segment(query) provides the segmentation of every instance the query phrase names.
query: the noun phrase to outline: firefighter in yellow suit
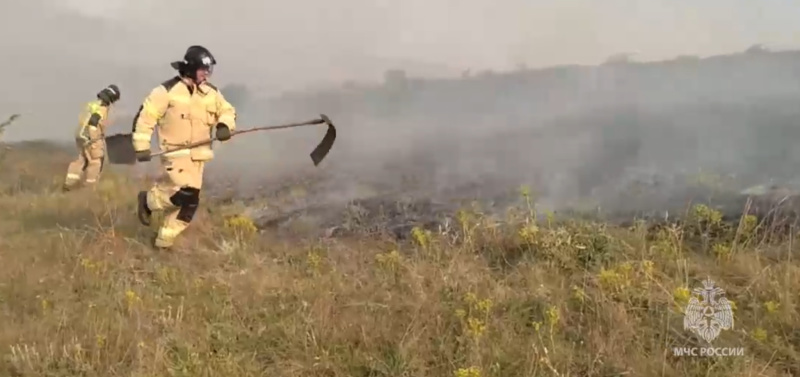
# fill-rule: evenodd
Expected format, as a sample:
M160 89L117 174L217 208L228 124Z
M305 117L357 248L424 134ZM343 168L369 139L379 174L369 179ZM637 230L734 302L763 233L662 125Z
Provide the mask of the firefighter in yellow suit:
M83 174L87 185L93 185L97 182L104 165L105 147L104 132L108 124L108 118L110 106L120 99L120 90L116 85L112 84L100 91L97 95L97 99L87 103L79 117L79 123L75 133L75 140L79 155L69 164L63 188L65 192L73 189L81 180Z
M162 151L209 139L214 134L219 141L229 140L235 127L236 115L234 107L227 101L216 87L207 81L212 73L216 60L208 50L201 46L192 46L187 49L183 60L171 63L172 67L178 71L178 75L164 82L152 90L142 104L134 120L132 141L138 162L151 161L150 145L153 131L158 126L158 142ZM170 248L179 234L184 231L192 220L199 205L203 178L204 164L214 158L211 144L161 155L161 176L149 190L140 192L138 196L138 216L141 223L150 226L152 211L164 211L164 221L159 228L154 247Z

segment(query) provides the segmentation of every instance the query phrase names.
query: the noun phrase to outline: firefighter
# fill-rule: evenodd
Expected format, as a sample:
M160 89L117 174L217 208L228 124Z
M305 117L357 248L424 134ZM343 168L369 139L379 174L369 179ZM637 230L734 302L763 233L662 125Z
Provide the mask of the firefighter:
M63 190L68 191L74 188L81 180L83 174L87 185L94 185L98 180L104 165L105 147L104 135L108 124L109 107L120 99L120 90L116 85L112 84L100 91L97 95L97 99L91 101L86 104L79 118L79 123L75 133L75 139L78 152L77 158L69 164Z
M186 145L190 143L208 139L213 135L220 141L227 141L235 128L236 114L234 107L227 101L216 87L208 82L216 62L214 56L204 47L196 45L188 48L182 61L171 62L171 66L178 71L178 75L164 82L152 90L143 102L134 120L132 139L137 161L143 162L151 160L151 139L154 128L158 127L158 144L162 151ZM209 144L160 155L161 175L155 184L147 191L141 191L138 195L138 218L143 225L150 226L153 211L163 211L164 218L154 242L155 248L164 249L172 247L176 237L184 231L192 220L199 205L203 179L204 165L215 156Z

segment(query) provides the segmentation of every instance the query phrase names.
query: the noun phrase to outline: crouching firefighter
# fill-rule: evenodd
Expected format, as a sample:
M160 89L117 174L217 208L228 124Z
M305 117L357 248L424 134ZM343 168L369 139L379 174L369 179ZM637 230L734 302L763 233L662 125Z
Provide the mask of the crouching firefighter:
M150 143L154 127L158 127L158 141L161 151L170 150L196 142L209 139L214 134L218 140L224 141L230 139L231 131L235 129L236 115L234 107L227 101L216 87L207 81L211 75L216 61L212 54L203 46L191 46L187 50L182 61L172 62L171 66L178 71L178 75L164 82L152 90L143 102L134 121L132 139L137 161L143 162L151 159ZM138 193L138 218L145 227L150 225L153 211L163 211L164 220L159 229L154 244L155 248L168 248L172 246L177 236L187 228L198 208L203 179L204 165L214 157L211 144L185 149L161 155L161 173L155 184L147 191Z
M105 142L104 138L110 107L120 99L120 89L113 84L101 90L97 95L98 98L87 103L79 117L79 123L75 133L75 139L78 152L76 159L69 164L63 187L64 191L72 190L84 177L86 185L93 185L98 181L104 165L105 147Z

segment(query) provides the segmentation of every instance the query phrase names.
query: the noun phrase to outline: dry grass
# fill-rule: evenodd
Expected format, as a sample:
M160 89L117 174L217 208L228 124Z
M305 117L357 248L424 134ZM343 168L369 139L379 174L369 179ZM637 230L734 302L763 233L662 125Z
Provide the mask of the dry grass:
M187 232L177 253L155 253L146 246L150 234L135 221L132 199L143 184L109 172L97 193L82 191L65 194L56 191L70 155L34 146L12 150L3 163L0 230L0 376L662 376L787 376L800 374L798 300L800 269L792 240L777 244L762 244L750 217L739 227L724 227L711 210L698 208L694 223L652 232L640 224L630 230L585 222L535 223L526 207L508 215L511 225L494 226L495 221L472 210L460 213L459 223L444 235L417 230L409 243L364 239L288 240L255 231L248 218L215 218L204 212ZM746 347L742 357L673 357L671 348L702 345L695 336L683 329L682 309L692 288L709 275L735 303L735 327L713 342L719 347Z

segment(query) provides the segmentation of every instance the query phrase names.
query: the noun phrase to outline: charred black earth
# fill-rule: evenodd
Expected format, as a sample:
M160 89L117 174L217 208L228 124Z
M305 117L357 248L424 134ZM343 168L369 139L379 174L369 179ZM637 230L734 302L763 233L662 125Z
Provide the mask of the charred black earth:
M382 188L373 186L362 188L360 195L353 188L347 189L352 195L332 198L331 192L337 192L330 181L321 180L314 182L295 182L279 189L266 196L252 197L245 201L247 215L251 216L260 229L310 233L325 237L342 237L350 235L390 235L399 239L406 238L414 226L438 232L450 229L456 224L456 214L460 209L471 208L505 222L507 211L513 208L526 209L528 205L518 186L510 186L505 190L488 193L477 184L434 193L413 189L403 190ZM652 225L682 221L693 205L704 204L721 212L725 222L736 224L744 213L753 215L769 226L790 227L797 223L800 212L800 191L786 185L760 185L738 190L731 187L709 187L685 182L681 188L674 181L668 185L655 183L629 182L628 188L603 197L597 197L556 207L541 205L535 209L540 213L549 212L559 218L583 218L623 226L631 225L635 220L644 220ZM547 203L546 197L536 202Z

